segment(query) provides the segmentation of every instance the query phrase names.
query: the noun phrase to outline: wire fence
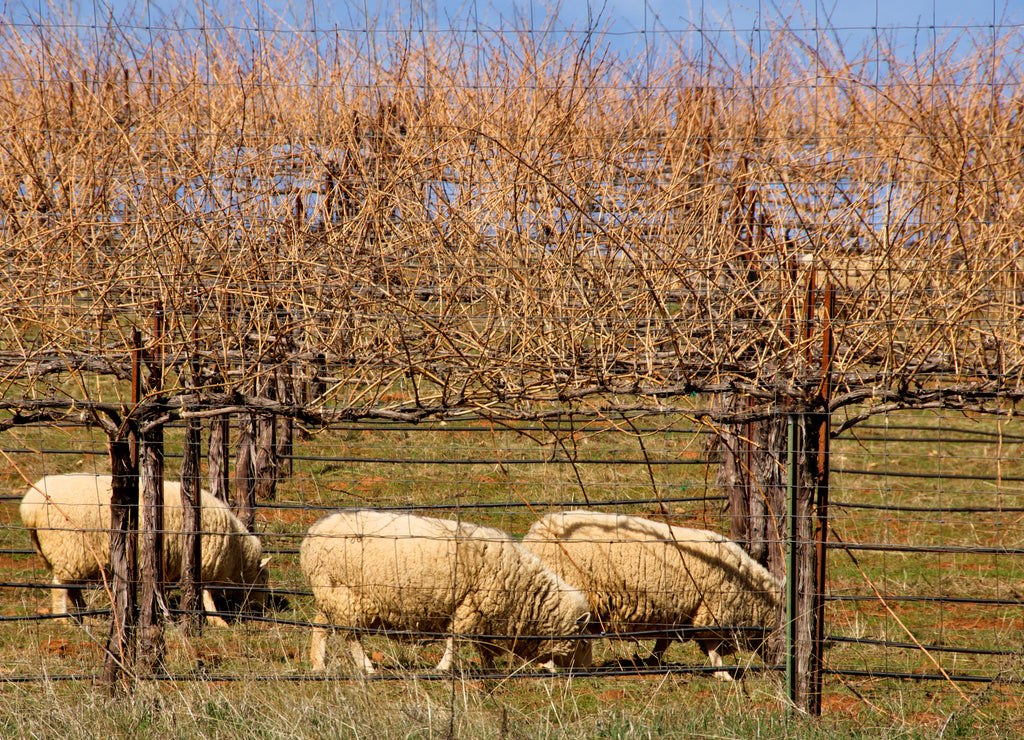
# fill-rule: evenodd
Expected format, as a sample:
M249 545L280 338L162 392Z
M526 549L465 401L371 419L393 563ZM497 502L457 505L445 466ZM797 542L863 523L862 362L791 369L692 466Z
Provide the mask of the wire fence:
M312 592L297 566L300 542L317 517L341 507L361 507L473 521L522 538L533 521L552 511L587 507L717 531L735 540L788 589L774 628L802 646L726 670L822 676L825 687L790 686L819 710L821 692L877 679L936 680L964 698L960 683L1020 684L1024 676L1024 529L1022 281L1020 25L962 26L908 57L899 44L907 29L874 30L863 49L841 43L852 31L815 21L743 28L653 26L628 48L611 29L474 28L324 26L314 14L295 28L227 24L204 15L200 24L12 22L0 26L0 271L0 476L0 619L42 647L30 659L8 644L7 681L92 676L112 653L95 625L120 624L111 582L87 589L87 622L68 628L46 612L56 587L34 550L17 508L28 485L48 473L128 471L114 480L190 480L189 463L272 555L269 585L242 584L265 597L268 609L229 626L251 638L220 681L272 655L265 677L311 680L304 647L317 624ZM661 666L597 636L599 662L580 676L715 671L703 657L674 646ZM395 677L427 665L419 651L382 638L366 641ZM199 613L173 593L153 601L168 615ZM202 450L185 440L202 428Z
M850 460L832 471L832 527L838 538L831 543L825 676L866 676L945 681L1019 683L1022 646L1014 636L1019 625L1024 569L1021 522L1024 503L1015 437L1010 424L996 459L997 444L979 445L977 425L993 421L919 411L928 417L865 428L838 438L833 456ZM314 681L321 678L305 666L304 645L313 626L313 594L298 568L298 547L310 523L336 508L367 505L383 511L409 511L494 525L520 536L541 513L579 507L652 516L671 510L674 521L729 532L726 499L714 486L717 461L696 428L669 431L657 425L641 431L648 456L638 455L637 439L609 429L594 434L585 453L572 462L536 455L535 427L512 436L496 455L490 431L470 425L461 430L380 424L368 429L357 425L336 433L351 454L334 455L334 445L312 438L292 460L300 468L279 482L278 499L259 503L256 529L274 562L269 593L276 609L248 619L254 624L274 626L275 640L291 646L298 656L293 667ZM53 586L14 511L21 495L16 491L4 501L8 524L0 557L13 565L0 587L7 594L4 621L48 629L55 616L46 613ZM712 671L699 654L684 652L660 666L635 664L629 652L606 647L610 654L578 676L619 675L633 666L642 675ZM44 449L31 453L34 470L104 468L103 448L69 450L71 461ZM103 586L96 588L86 615L101 624L110 614ZM922 651L938 658L948 673L922 671ZM973 473L996 460L1002 468L1002 475ZM333 678L355 677L340 657ZM392 665L396 677L410 667L407 656ZM3 454L24 461L26 448L11 449ZM27 667L20 680L48 678ZM173 443L167 453L170 477L176 464ZM429 630L414 635L425 641L440 637ZM569 469L585 470L583 488ZM889 449L879 455L866 448L880 443ZM492 458L479 455L480 447L492 447ZM899 615L897 620L879 611L885 606ZM654 635L633 635L638 645ZM945 474L933 468L944 463L951 468ZM55 432L44 426L37 434L48 436ZM251 629L244 620L231 629Z

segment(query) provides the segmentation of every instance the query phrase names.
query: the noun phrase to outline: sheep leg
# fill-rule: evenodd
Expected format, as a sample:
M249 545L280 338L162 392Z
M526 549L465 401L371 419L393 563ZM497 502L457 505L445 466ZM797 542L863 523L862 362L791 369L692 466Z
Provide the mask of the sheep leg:
M652 658L656 665L660 665L663 661L664 654L665 654L672 641L672 637L658 637L652 651Z
M708 657L712 665L717 668L724 668L724 662L717 645L711 644L701 644ZM730 671L719 670L713 673L714 678L730 682L735 681Z
M478 632L477 625L478 616L476 612L476 607L463 601L456 609L448 628L452 631L446 639L446 648L445 653L435 669L440 672L445 672L453 670L455 665L455 634L467 635Z
M349 651L359 670L366 674L373 674L375 671L372 662L363 649L357 636L352 636L348 641Z
M218 615L216 606L214 602L213 595L209 589L203 589L202 594L203 607L207 617L207 621L211 626L222 627L228 627L227 623L222 617Z
M481 670L486 673L495 671L495 657L501 652L500 649L493 645L478 642L477 647L481 660Z
M328 622L327 618L323 613L318 613L313 621L314 625L311 641L310 650L310 660L314 671L320 671L325 670L326 647L329 629L325 626Z
M446 648L444 654L434 670L438 672L447 672L452 670L454 664L455 652L455 640L453 635L446 638Z
M538 667L542 670L549 673L556 674L558 673L558 668L555 663L554 656L547 661L543 663L538 664Z
M86 609L86 605L82 589L78 588L68 588L66 592L71 601L76 612L84 612ZM77 614L73 614L71 618L77 622L81 622L83 618Z
M77 611L85 611L85 602L80 588L70 587L66 588L62 587L52 589L51 598L51 614L56 615L67 615L60 618L58 621L63 622L78 621L78 617L74 616L68 608L68 602L69 598ZM52 582L57 586L63 586L60 580L55 577Z

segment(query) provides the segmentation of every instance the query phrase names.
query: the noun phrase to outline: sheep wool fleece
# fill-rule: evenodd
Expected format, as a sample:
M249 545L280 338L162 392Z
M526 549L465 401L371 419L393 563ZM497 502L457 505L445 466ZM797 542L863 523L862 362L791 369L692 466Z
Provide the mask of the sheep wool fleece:
M501 530L466 523L398 513L355 510L338 512L323 517L312 526L300 549L301 567L311 587L319 610L318 623L351 628L385 629L475 637L485 668L502 649L526 659L547 658L559 665L589 663L589 643L564 637L581 634L590 617L585 596L552 574L539 560ZM314 633L311 655L315 668L323 668L323 630ZM351 653L364 670L374 670L351 633ZM438 669L452 667L452 640L449 636L447 651Z
M716 533L705 530L679 527L627 515L579 510L549 514L533 524L522 542L559 576L587 593L594 611L593 627L611 636L629 637L630 632L648 632L659 638L653 656L659 661L673 638L697 640L715 665L721 665L721 655L733 652L738 646L756 647L765 635L712 629L718 626L750 626L771 630L781 598L781 585L737 544ZM677 629L709 627L707 631L684 633Z
M111 494L111 476L85 474L48 475L35 483L23 497L20 508L21 519L29 532L34 546L52 572L54 584L69 585L100 581L110 561ZM202 541L200 570L204 586L266 586L267 572L261 559L262 547L259 538L248 532L225 504L208 492L200 491ZM169 581L180 580L183 538L180 534L183 524L180 482L165 480L164 485L164 527L170 534L164 537L165 578ZM54 604L59 611L65 594L55 589ZM72 599L81 605L81 595L72 588ZM211 603L208 591L203 594L208 610ZM255 593L252 600L259 602L263 594Z

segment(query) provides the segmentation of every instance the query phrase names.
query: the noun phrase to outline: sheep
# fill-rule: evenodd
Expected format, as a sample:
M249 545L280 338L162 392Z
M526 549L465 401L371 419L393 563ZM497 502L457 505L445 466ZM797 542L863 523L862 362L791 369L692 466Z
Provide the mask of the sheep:
M740 646L760 651L767 631L772 628L783 595L780 583L735 542L707 530L678 527L631 516L581 510L549 514L533 524L522 542L560 577L588 594L594 615L592 628L622 639L631 639L629 633L646 632L657 638L651 659L659 665L672 639L694 639L716 668L723 668L722 656L732 654ZM728 626L751 626L762 629L731 633ZM732 680L729 671L714 671L717 678Z
M324 516L311 526L300 548L300 563L318 608L309 653L314 670L324 670L329 628L348 629L348 646L358 670L368 674L375 672L359 641L359 629L380 629L447 634L445 652L435 669L443 673L454 668L455 636L473 638L485 671L493 668L493 658L505 649L526 660L536 659L546 671L591 664L590 641L573 637L582 634L591 618L585 595L552 574L541 562L502 530L409 514L347 509Z
M53 575L52 615L69 615L68 598L79 611L85 607L80 585L104 580L109 571L111 515L110 510L112 480L110 476L85 474L48 475L32 485L21 501L20 514L34 547ZM201 579L204 586L203 603L210 624L225 626L226 622L217 615L210 586L243 586L256 588L248 597L254 606L263 606L268 579L267 559L262 559L261 541L246 529L225 504L208 492L201 490ZM181 532L183 521L179 482L164 481L164 528L169 533ZM164 557L165 579L169 582L179 581L181 572L183 537L177 533L164 536Z

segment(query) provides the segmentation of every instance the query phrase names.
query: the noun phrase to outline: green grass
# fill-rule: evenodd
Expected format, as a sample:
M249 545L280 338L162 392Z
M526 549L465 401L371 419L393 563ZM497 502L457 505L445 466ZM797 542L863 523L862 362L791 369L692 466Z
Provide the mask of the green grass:
M975 597L1018 601L1024 585L1022 557L991 553L854 551L857 565L842 551L830 552L830 594L871 599L829 602L826 631L833 636L1010 651L1007 656L973 655L833 642L824 657L830 670L889 671L932 676L938 662L948 673L1003 678L992 684L828 675L821 719L809 719L789 710L779 676L754 671L732 686L698 673L651 676L486 680L474 674L475 652L464 646L460 662L469 672L444 680L426 679L442 648L436 643L410 645L372 636L365 641L388 680L356 681L337 638L330 645L327 681L308 672L308 629L298 624L314 616L311 597L289 593L275 623L243 621L186 640L174 626L167 629L167 672L189 680L140 682L129 697L111 699L93 680L99 673L108 622L88 619L83 625L6 621L0 629L0 737L113 737L167 734L184 737L609 737L894 737L1016 737L1024 733L1024 611L1019 604L972 604L898 600L907 597ZM296 459L293 476L281 482L275 507L261 507L257 521L267 549L280 551L271 563L272 583L286 592L305 590L293 551L307 527L325 507L364 505L442 505L468 519L522 534L538 511L523 502L651 499L661 496L710 497L672 506L679 519L727 533L721 502L714 500L714 467L705 464L627 465L620 461L643 457L636 437L599 429L531 429L528 434L424 425L420 428L369 427L320 433L296 444L296 454L320 459ZM889 475L837 472L832 479L833 524L844 541L890 545L1021 548L1024 537L1022 521L1024 462L1016 425L979 418L921 413L891 416L889 429L863 427L835 442L833 468ZM105 469L104 438L97 432L33 427L7 433L7 449L64 450L70 454L15 452L0 470L6 494L22 490L21 474ZM704 439L690 432L651 432L642 439L650 459L699 463ZM0 598L0 616L45 614L49 595L42 589L6 587ZM0 555L0 582L43 582L47 575L33 554ZM16 500L0 503L0 549L15 550L30 546L18 522ZM669 663L702 668L705 659L691 642L670 648ZM597 662L607 664L632 656L632 644L599 642ZM987 513L917 511L940 504L949 507L1002 507ZM853 508L844 505L901 505L902 511ZM640 515L656 508L648 503L619 506ZM168 430L168 453L180 447L178 430ZM568 448L582 461L574 467L560 461ZM932 431L895 430L897 423L932 427ZM107 605L102 592L88 594L97 608ZM176 474L178 460L168 457L168 474ZM873 597L875 588L888 599L888 608ZM503 504L475 510L473 504Z

